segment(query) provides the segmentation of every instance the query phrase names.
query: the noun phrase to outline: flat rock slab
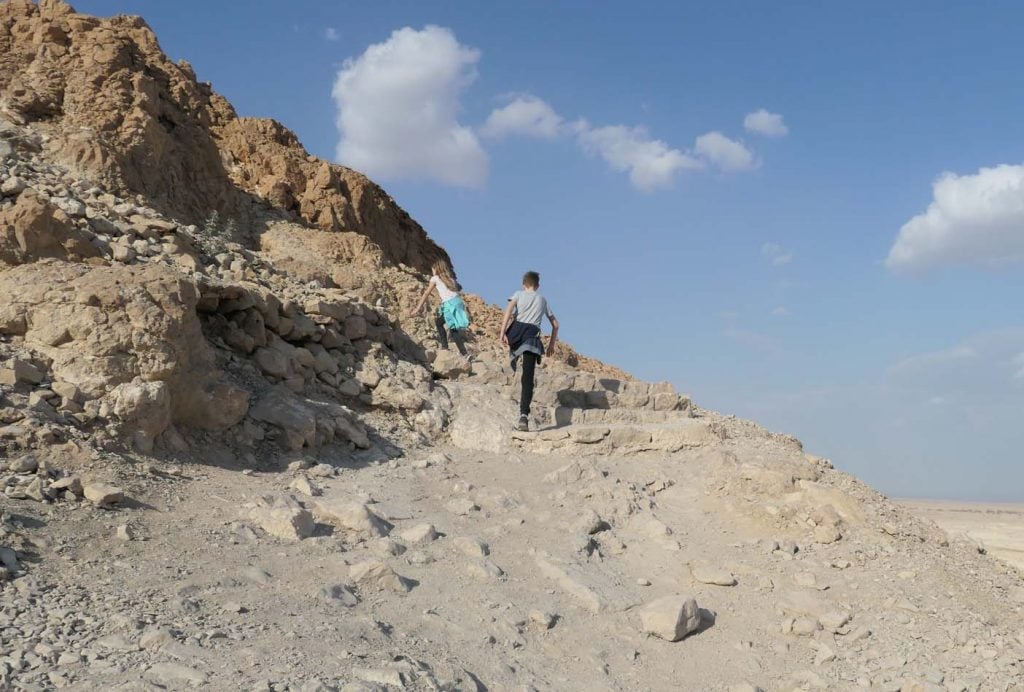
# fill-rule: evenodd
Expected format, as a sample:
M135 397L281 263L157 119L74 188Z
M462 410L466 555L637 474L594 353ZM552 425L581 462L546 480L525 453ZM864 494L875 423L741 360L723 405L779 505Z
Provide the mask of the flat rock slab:
M729 587L737 585L737 580L735 576L727 570L719 568L707 566L691 566L691 574L696 581L705 584L723 586Z
M158 663L148 668L145 674L146 678L156 683L172 688L184 684L194 687L198 687L205 684L207 679L205 674L193 668L177 663Z
M105 507L123 501L125 496L122 490L115 486L104 483L89 483L84 486L84 497L98 507Z

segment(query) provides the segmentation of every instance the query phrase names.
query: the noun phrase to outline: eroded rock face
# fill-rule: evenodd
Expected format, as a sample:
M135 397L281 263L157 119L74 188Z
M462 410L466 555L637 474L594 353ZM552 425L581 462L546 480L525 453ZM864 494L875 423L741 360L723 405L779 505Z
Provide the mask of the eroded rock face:
M34 3L27 0L13 0L0 5L0 104L5 112L23 123L43 121L53 128L52 153L87 177L122 193L141 193L160 211L193 223L201 223L214 210L244 221L248 216L252 197L324 231L356 233L372 242L388 264L404 263L425 272L433 261L448 255L428 237L424 230L378 186L357 172L309 156L293 133L273 120L238 118L230 104L205 83L199 83L188 62L172 62L162 51L153 32L140 17L118 16L106 20L79 14L62 0Z
M143 452L152 449L153 441L172 423L216 429L237 424L248 410L248 393L225 382L218 373L195 311L198 295L194 285L165 266L154 265L131 267L113 265L98 267L49 261L20 266L0 275L0 292L7 297L9 308L24 326L24 341L51 361L49 370L54 381L72 389L88 411L118 420L118 425Z

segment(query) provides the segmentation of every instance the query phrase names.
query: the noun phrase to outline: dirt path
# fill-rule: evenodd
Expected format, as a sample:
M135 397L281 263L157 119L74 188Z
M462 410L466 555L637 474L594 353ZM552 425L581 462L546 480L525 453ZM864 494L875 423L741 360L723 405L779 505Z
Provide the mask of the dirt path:
M141 508L112 510L19 504L13 511L22 517L36 515L44 524L30 530L41 560L17 593L33 603L5 604L4 657L24 662L18 689L178 689L196 685L214 689L570 689L607 690L724 689L747 683L769 689L835 689L871 686L886 689L1016 689L1024 644L1019 633L1020 601L1008 608L1013 584L992 560L910 537L852 528L843 540L826 546L803 542L743 510L743 498L712 488L713 463L705 452L573 460L555 455L499 454L448 449L421 451L403 459L311 479L323 496L294 495L305 504L342 499L363 503L392 526L388 537L371 537L319 523L312 538L290 542L272 538L247 517L246 504L268 494L283 493L299 474L291 472L244 473L215 466L187 465L175 474L128 479ZM638 610L645 603L673 592L693 595L704 610L701 630L675 644L643 634ZM360 580L359 568L370 560L385 565ZM117 527L127 523L137 540L117 539ZM700 582L704 581L733 577L733 587ZM740 442L734 451L752 456L752 444Z

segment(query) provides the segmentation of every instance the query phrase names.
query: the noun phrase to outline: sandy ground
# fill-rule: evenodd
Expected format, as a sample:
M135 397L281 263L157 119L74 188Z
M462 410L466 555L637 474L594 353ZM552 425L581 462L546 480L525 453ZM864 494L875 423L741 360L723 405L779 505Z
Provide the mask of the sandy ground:
M933 521L951 535L964 535L983 544L987 552L1008 562L1024 572L1024 504L994 503L977 503L936 500L900 500L899 502L921 518Z

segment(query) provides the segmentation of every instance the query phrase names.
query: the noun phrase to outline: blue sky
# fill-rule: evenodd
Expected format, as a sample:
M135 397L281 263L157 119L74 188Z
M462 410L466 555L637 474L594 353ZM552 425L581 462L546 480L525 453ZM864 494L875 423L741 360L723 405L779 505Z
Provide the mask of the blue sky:
M570 343L646 379L668 379L705 406L751 418L801 438L807 447L892 495L1024 501L1024 321L1021 311L1024 283L1024 81L1023 4L1016 2L899 2L516 3L264 1L237 3L89 1L74 3L81 12L143 14L172 58L185 58L245 115L274 117L293 129L312 153L368 170L451 253L465 288L498 303L514 289L523 269L537 269ZM770 114L745 129L745 117L762 109Z

